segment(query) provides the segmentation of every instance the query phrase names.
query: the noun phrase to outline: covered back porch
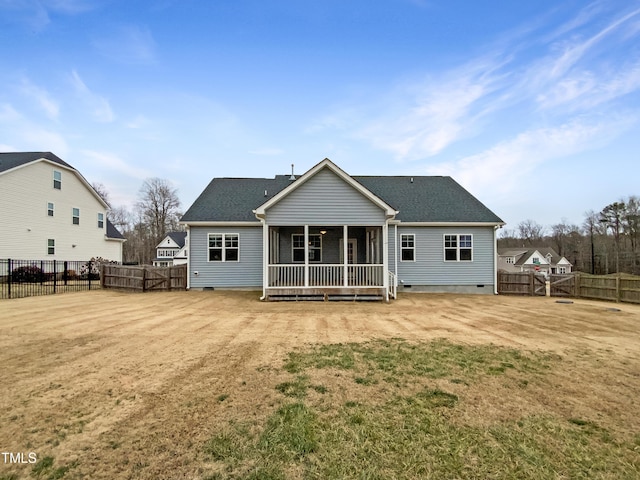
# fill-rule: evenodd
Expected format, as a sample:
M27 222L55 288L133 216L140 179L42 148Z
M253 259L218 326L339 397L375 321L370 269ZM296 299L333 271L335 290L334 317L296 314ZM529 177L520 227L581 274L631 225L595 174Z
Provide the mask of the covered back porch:
M270 299L276 299L280 297L320 297L326 299L330 297L378 297L388 300L390 294L395 298L395 279L388 270L388 249L385 241L387 226L312 225L298 226L265 226L265 296Z

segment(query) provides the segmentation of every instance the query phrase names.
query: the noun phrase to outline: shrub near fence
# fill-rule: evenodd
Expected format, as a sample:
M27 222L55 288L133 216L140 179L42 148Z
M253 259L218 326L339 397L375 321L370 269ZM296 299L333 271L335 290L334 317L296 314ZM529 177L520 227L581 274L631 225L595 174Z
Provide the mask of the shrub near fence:
M99 263L94 261L28 260L0 259L0 299L7 299L52 294L73 291L91 290L100 287L99 280Z

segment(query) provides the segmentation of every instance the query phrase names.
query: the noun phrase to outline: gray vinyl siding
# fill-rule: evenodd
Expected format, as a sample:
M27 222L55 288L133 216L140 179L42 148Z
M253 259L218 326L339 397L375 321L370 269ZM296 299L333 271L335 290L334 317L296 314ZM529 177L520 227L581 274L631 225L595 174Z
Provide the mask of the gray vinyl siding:
M388 270L392 272L392 273L396 273L396 256L395 258L396 252L396 238L395 240L396 226L394 225L389 225L388 230Z
M262 227L232 227L190 227L190 253L189 257L190 267L190 288L217 287L261 287L263 267ZM208 262L208 233L220 233L239 234L239 262ZM197 271L198 275L193 274Z
M275 204L266 211L266 220L269 225L341 225L345 224L354 225L382 225L385 221L385 215L384 211L334 173L328 169L323 169L305 183Z
M398 226L398 237L394 243L398 249L398 280L407 285L494 285L494 243L493 239L494 231L492 227L448 227L444 228L436 227L402 227ZM473 234L473 250L471 262L444 262L444 234ZM415 262L400 262L400 251L399 242L402 234L415 234Z

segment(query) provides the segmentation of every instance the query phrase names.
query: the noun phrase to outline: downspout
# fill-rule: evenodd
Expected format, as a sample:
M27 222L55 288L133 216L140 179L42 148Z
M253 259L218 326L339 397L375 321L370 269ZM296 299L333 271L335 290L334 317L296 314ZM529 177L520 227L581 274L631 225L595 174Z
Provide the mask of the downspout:
M187 254L187 275L186 290L190 290L190 279L191 265L190 267L191 259L190 234L190 226L186 224L186 230L187 234L186 238Z
M497 250L497 230L502 227L499 226L499 225L495 225L497 226L494 226L494 294L498 296L498 282L497 261L498 257Z
M257 213L254 209L253 212L262 225L263 233L262 237L263 239L263 267L262 280L263 293L261 297L260 296L260 301L264 301L266 298L266 291L268 279L268 256L269 252L268 247L268 229L266 225L266 220L265 216Z

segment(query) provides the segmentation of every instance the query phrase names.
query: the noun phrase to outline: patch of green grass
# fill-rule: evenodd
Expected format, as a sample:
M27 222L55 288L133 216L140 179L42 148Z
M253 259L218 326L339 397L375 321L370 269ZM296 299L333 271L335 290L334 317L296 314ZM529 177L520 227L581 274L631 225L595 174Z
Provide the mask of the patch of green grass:
M305 398L308 385L308 376L298 375L294 381L287 382L283 382L279 384L274 387L281 393L288 397L299 398Z
M37 461L32 468L32 475L39 476L50 470L54 462L54 458L50 456L46 456Z
M370 478L413 479L417 478L590 479L640 478L640 435L624 438L590 420L579 418L566 419L552 413L509 415L489 421L467 421L464 414L483 415L474 409L476 398L465 398L464 393L488 381L492 388L504 388L507 396L509 385L544 385L547 372L559 365L560 357L538 353L526 353L500 347L455 345L443 340L422 344L414 344L395 339L360 344L320 345L291 353L285 363L285 370L296 375L288 382L282 382L276 388L286 396L296 399L296 403L286 403L275 410L257 433L235 429L214 436L204 448L213 460L224 463L225 475L216 478L282 479L293 472L296 478L315 479ZM344 376L320 398L305 395L319 369L335 369L351 371L355 383L344 382ZM506 376L507 382L495 380L494 375ZM344 400L345 395L354 395L352 400Z
M265 454L278 456L291 459L298 459L316 450L317 444L317 431L316 414L302 403L285 404L277 410L274 414L270 416L258 442L258 448Z

